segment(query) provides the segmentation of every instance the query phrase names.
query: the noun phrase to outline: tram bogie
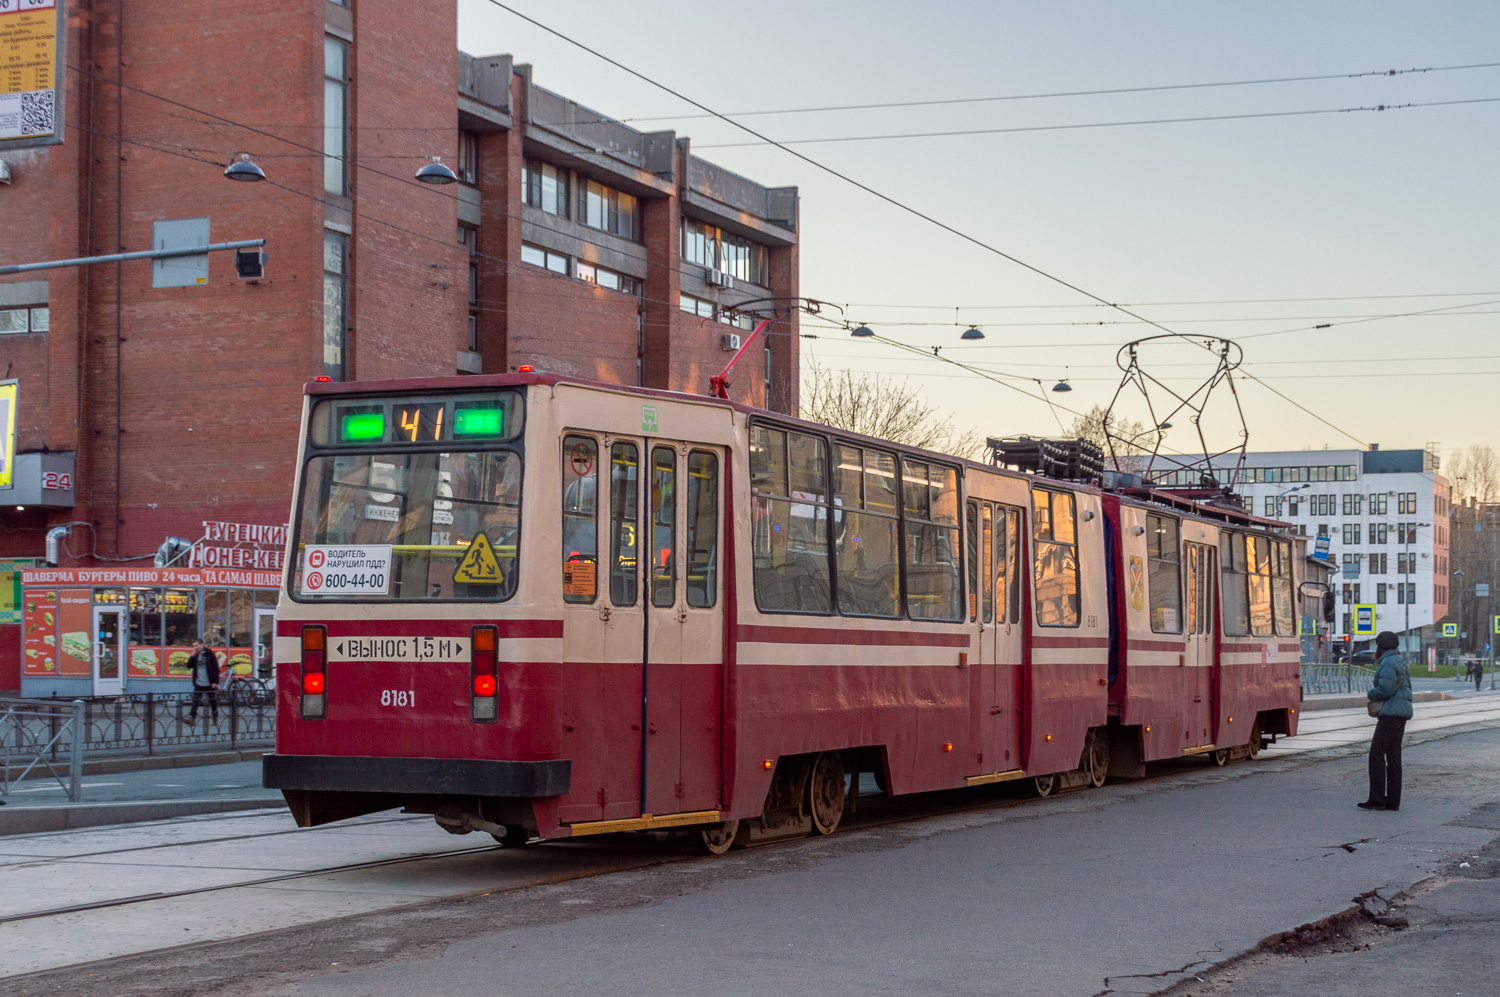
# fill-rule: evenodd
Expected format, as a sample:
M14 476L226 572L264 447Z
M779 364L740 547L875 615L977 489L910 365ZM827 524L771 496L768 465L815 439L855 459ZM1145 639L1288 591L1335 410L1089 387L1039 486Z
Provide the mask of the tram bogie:
M278 744L264 771L304 827L394 807L433 815L447 831L484 831L507 843L631 830L688 829L703 851L836 830L866 771L891 795L1013 782L1042 796L1143 774L1147 762L1202 754L1220 760L1253 754L1265 737L1293 734L1300 693L1292 606L1299 576L1299 544L1244 513L1002 470L697 396L583 384L546 374L309 386L289 564L278 615Z

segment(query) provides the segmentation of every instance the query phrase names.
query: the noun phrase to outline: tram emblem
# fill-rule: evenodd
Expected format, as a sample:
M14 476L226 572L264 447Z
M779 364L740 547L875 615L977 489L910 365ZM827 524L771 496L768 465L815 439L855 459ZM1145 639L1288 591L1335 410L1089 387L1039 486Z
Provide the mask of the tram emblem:
M1138 611L1145 610L1145 576L1144 559L1138 556L1131 555L1129 559L1128 586L1129 600L1131 608Z

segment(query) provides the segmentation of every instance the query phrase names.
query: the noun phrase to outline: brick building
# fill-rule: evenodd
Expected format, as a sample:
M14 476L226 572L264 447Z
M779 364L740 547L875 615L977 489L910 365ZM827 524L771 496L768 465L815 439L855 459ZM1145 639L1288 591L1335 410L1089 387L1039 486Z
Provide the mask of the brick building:
M0 558L41 557L47 529L68 523L62 566L146 565L166 538L203 539L207 523L276 526L287 519L304 381L504 372L525 364L588 378L701 393L729 357L726 335L742 334L768 306L733 312L736 302L798 296L796 188L769 189L691 155L689 140L669 131L642 133L534 84L531 66L458 53L456 5L367 3L356 0L248 5L207 0L185 7L165 0L70 0L65 9L58 106L66 122L55 145L0 138L0 265L149 249L170 238L265 239L268 262L261 279L237 278L233 254L45 270L0 278L0 363L18 384L15 490L0 499ZM796 311L774 323L764 357L743 365L732 392L737 399L795 412L798 377ZM275 567L280 554L221 532L191 555L211 567ZM243 154L265 171L266 183L231 183L222 170ZM460 182L431 187L412 178L434 156L453 169ZM16 642L0 630L0 688L13 688L4 675Z

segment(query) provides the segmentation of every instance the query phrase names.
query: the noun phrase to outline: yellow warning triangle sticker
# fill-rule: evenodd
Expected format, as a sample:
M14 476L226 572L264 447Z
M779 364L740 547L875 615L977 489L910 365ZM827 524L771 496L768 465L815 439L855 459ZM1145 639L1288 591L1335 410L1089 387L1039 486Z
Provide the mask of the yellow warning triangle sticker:
M493 548L486 535L482 532L475 535L453 575L454 582L465 584L498 584L501 580L501 571L499 562Z

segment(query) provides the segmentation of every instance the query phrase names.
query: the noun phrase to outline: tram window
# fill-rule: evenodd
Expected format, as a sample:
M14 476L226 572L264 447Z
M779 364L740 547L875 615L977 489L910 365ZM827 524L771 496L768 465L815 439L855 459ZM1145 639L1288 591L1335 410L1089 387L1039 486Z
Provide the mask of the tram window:
M598 444L592 437L566 436L562 440L563 483L562 506L562 573L564 602L579 604L592 604L597 598L597 563L598 553L597 530Z
M834 529L838 574L838 608L842 614L893 618L899 615L899 578L894 455L842 444L836 446Z
M995 572L996 622L1020 622L1019 546L1019 534L1021 519L1020 510L1011 507L997 506L995 529L996 545Z
M980 586L979 503L971 501L967 507L966 553L967 565L969 620L973 622L979 619Z
M1076 520L1073 494L1036 489L1033 493L1037 623L1043 626L1078 626L1080 622L1079 566L1074 524Z
M1147 515L1148 576L1151 628L1156 633L1182 633L1181 613L1182 587L1180 556L1180 525L1177 520L1155 515Z
M1292 563L1289 543L1277 541L1271 542L1273 557L1273 597L1276 634L1282 636L1296 636L1296 622L1294 617Z
M985 581L982 597L982 619L986 624L994 620L995 590L992 580L993 572L989 567L995 563L994 552L993 507L986 503L981 510L981 548L978 563L984 567L984 573L988 576Z
M1260 636L1272 635L1274 631L1273 625L1270 542L1266 537L1246 536L1246 561L1249 577L1250 630L1253 635Z
M612 603L617 606L634 606L637 600L639 572L637 549L638 507L638 449L634 443L614 443L611 450L610 490L611 494L610 550L611 564L610 586Z
M1186 603L1187 617L1186 626L1187 632L1194 634L1201 633L1201 617L1199 612L1202 559L1200 553L1202 549L1199 545L1189 544L1186 548L1186 576L1187 590Z
M650 508L652 538L651 559L651 597L653 607L671 607L675 601L676 560L675 555L676 464L674 451L666 447L656 447L652 452L651 504Z
M757 424L751 428L750 471L753 493L751 514L753 579L757 606L761 611L828 613L832 605L831 575L829 566L827 445L822 438L808 434L789 432Z
M912 619L938 620L962 620L957 479L953 469L915 461L902 460L902 491L906 525L903 567L905 572L907 612Z
M687 460L687 521L686 546L687 564L686 595L688 606L711 609L716 603L717 564L717 456L701 451L692 451Z
M1228 635L1245 635L1249 634L1248 593L1248 575L1245 557L1245 538L1243 534L1225 532L1220 535L1220 547L1221 585L1224 633Z

